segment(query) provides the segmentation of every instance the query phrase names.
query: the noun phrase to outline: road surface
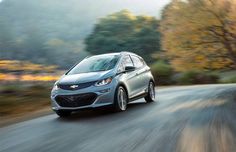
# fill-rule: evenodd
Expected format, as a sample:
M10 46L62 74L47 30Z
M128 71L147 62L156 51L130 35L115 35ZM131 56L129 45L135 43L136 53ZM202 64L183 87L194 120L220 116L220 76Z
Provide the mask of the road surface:
M167 88L157 89L157 101L149 104L145 104L143 99L138 100L136 104L131 104L126 112L120 113L112 113L102 110L78 112L71 117L66 119L59 118L54 114L15 124L0 129L0 152L94 152L176 152L236 152L236 84L228 85L205 85Z

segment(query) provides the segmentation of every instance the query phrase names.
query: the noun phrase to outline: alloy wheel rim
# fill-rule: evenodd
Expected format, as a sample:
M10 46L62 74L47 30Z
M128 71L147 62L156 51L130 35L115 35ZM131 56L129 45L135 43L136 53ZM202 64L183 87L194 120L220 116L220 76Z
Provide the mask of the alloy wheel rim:
M125 110L126 110L127 104L127 99L125 91L121 88L119 90L118 98L118 102L119 106L122 111Z
M155 98L155 91L153 83L150 83L149 88L149 94L151 99L154 100Z

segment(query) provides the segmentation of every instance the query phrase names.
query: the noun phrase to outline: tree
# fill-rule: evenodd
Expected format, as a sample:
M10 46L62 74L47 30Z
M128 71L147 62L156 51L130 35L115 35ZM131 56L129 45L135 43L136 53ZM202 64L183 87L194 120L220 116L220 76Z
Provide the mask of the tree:
M204 69L208 70L236 68L236 24L236 5L235 1L225 0L185 0L187 1L179 0L174 0L164 9L161 22L162 44L164 50L166 55L170 60L172 65L177 71L196 70L200 70Z
M68 68L88 55L88 53L84 51L84 44L82 43L85 36L89 34L91 30L91 26L93 22L89 19L89 15L85 13L79 17L77 16L88 9L81 5L74 5L79 2L72 0L68 1L48 0L42 0L41 2L28 0L8 0L0 2L0 59L13 60L22 60L47 65L57 65L61 68L66 69ZM53 40L60 40L66 43L63 44L49 44ZM81 1L83 4L87 2Z
M107 53L110 52L131 51L140 55L149 63L155 60L150 56L155 52L160 50L160 33L158 29L159 25L159 21L153 17L145 16L135 16L127 10L122 10L122 11L112 14L106 17L101 19L96 25L92 33L87 37L86 41L86 51L87 51L93 54Z

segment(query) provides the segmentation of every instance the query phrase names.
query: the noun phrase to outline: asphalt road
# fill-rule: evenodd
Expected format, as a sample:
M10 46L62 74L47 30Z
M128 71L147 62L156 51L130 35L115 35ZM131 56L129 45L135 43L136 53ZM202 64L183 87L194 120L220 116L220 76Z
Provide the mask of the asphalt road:
M208 85L183 87L163 88L157 90L157 101L149 104L145 104L143 99L138 100L136 104L131 104L126 112L120 113L111 113L105 110L87 111L81 111L66 119L61 119L54 114L19 123L9 126L0 129L0 152L94 152L128 152L132 151L139 152L229 152L236 152L236 84L234 85Z

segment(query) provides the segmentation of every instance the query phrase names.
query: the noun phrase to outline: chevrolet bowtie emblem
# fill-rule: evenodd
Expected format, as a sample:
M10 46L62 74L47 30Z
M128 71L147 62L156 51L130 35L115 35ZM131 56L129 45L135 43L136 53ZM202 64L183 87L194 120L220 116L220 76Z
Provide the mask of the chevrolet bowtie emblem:
M70 88L74 89L78 87L78 85L71 85Z

